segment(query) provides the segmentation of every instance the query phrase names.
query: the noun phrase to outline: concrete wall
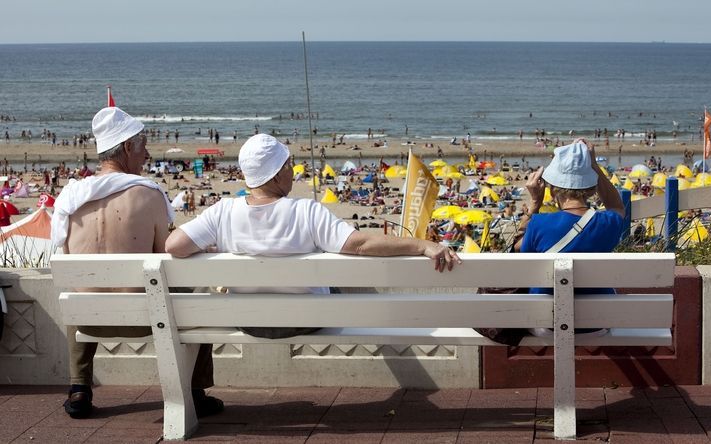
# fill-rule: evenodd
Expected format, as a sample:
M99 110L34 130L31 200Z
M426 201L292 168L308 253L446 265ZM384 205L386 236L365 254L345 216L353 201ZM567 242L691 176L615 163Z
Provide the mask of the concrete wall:
M216 385L250 387L298 386L413 387L430 388L443 387L480 387L479 347L433 346L311 345L248 345L214 344ZM0 273L0 282L13 286L5 291L8 301L9 310L3 339L0 343L0 384L65 384L68 380L68 356L65 330L61 323L58 302L59 290L54 288L49 270L28 270L2 269ZM122 343L107 342L100 345L95 362L95 381L101 384L156 384L158 380L153 344L140 342Z

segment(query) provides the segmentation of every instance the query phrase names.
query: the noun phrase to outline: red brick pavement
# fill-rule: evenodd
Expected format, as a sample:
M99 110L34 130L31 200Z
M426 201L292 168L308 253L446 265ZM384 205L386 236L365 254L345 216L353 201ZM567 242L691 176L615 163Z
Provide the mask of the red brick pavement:
M197 442L284 443L498 443L529 443L552 442L552 389L447 390L429 391L398 389L314 388L244 389L214 388L209 393L224 400L226 408L221 414L203 419L197 432L191 440ZM91 419L73 420L64 413L62 403L66 396L64 386L0 386L0 442L66 443L155 443L161 440L162 420L161 394L158 387L124 386L102 386L95 389L96 412ZM708 441L707 432L711 427L711 387L681 386L643 389L577 389L578 440L619 443L691 443Z

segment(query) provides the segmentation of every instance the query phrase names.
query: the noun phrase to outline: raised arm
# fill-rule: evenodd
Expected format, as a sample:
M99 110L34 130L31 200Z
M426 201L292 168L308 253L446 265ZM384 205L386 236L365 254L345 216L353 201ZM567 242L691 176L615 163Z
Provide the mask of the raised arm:
M435 269L441 272L447 269L451 271L455 263L462 263L454 251L442 245L429 241L418 239L396 237L358 231L354 231L348 238L341 250L343 254L374 256L412 256L423 255L435 260Z

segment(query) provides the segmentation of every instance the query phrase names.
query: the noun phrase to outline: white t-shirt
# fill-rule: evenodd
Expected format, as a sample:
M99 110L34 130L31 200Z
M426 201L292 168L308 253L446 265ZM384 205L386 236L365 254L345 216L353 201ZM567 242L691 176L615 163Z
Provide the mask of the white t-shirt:
M248 205L245 197L223 199L207 209L196 218L179 227L201 250L215 244L218 251L249 255L280 256L318 252L339 253L354 229L351 225L333 215L327 208L311 199L293 199L285 197L267 205ZM299 292L328 293L328 289L310 289L280 288L278 292ZM254 292L243 287L240 292ZM258 292L267 292L262 287Z

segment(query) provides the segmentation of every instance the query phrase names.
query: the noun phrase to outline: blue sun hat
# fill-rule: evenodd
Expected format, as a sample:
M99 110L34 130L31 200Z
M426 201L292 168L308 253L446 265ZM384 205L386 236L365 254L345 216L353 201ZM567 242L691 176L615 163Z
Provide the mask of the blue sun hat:
M575 143L554 149L554 157L550 164L545 169L542 175L542 179L547 183L558 188L571 189L587 189L597 185L598 177L597 173L592 168L592 161L587 145L581 142L575 142Z

